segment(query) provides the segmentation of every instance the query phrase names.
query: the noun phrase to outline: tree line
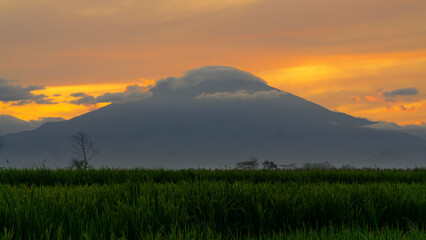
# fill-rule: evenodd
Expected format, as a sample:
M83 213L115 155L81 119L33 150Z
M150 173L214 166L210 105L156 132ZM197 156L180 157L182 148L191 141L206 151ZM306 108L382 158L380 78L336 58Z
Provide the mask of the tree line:
M268 160L266 160L262 162L262 169L267 170L290 169L337 169L337 167L336 167L327 161L326 162L314 163L304 163L301 167L297 167L296 163L278 165L272 161ZM235 169L240 170L255 170L259 169L259 160L255 157L250 157L249 159L245 161L239 162L235 165ZM344 165L339 169L355 169L355 168L349 165Z

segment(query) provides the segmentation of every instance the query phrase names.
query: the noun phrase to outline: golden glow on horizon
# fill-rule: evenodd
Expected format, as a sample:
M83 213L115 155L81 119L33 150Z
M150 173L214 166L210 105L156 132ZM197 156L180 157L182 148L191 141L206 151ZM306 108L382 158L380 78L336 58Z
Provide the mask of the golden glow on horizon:
M358 117L363 117L371 120L395 122L399 124L424 124L426 117L425 96L422 91L426 90L426 85L424 79L424 69L426 69L426 50L421 51L386 54L356 55L350 55L311 60L306 60L307 65L302 65L270 71L265 71L259 75L272 86L287 91L328 108L340 111ZM417 96L403 96L387 101L381 92L416 86L421 93ZM406 74L409 67L410 73ZM402 75L405 81L401 81Z
M111 0L100 4L96 1L62 1L48 0L26 1L22 0L0 1L0 31L2 35L0 46L0 79L19 81L20 86L43 85L46 89L32 92L36 94L44 94L57 103L52 105L32 104L13 106L11 102L0 102L0 114L8 114L27 120L45 117L62 117L67 119L98 108L109 103L86 106L66 103L76 99L69 95L80 91L95 97L108 92L123 92L130 81L141 78L158 79L170 76L178 76L188 70L207 65L224 65L237 67L263 78L269 85L294 94L332 110L338 110L354 116L406 124L426 122L426 24L426 2L419 0L408 1L388 0L367 1L311 0L298 1L282 0L261 1L257 0L231 0L221 1L169 0L165 1L131 0ZM405 88L416 88L419 93L414 95L401 95L388 99L382 93ZM144 86L149 84L137 83Z
M104 106L108 105L108 103L101 103L94 106L86 107L88 106L70 104L68 103L60 103L53 105L49 105L30 103L32 104L28 104L20 106L6 107L2 112L2 114L11 115L23 120L29 121L30 120L38 120L45 117L61 117L65 119L69 119L97 109ZM0 107L4 107L1 104Z
M341 56L337 59L331 57L323 59L323 62L310 60L304 65L293 66L276 70L262 72L258 75L270 85L277 88L297 95L333 110L337 110L358 117L362 117L376 121L388 121L400 124L424 124L426 117L426 102L421 99L400 99L394 102L386 102L378 88L383 81L392 86L384 90L389 91L403 87L418 86L422 84L421 78L411 83L401 83L400 79L393 79L385 73L390 69L394 72L402 66L415 66L419 69L426 69L426 51L422 51L422 55L418 52L401 54L401 53L372 56L367 55L357 56ZM10 104L0 103L2 114L12 115L24 120L35 120L45 117L60 117L68 119L108 105L108 103L103 103L87 106L67 103L77 98L69 96L73 93L82 92L92 96L99 96L107 92L122 92L130 84L119 83L115 84L96 84L61 86L47 86L42 90L34 91L35 94L45 94L58 104L30 104L19 106L11 106ZM138 84L144 86L155 85L155 81L142 79ZM336 97L341 91L346 93L340 98ZM354 85L358 91L353 93ZM368 84L372 77L375 81ZM331 98L324 98L328 94Z
M371 76L383 74L383 71L391 70L400 66L407 66L421 67L426 65L426 50L413 53L412 52L372 55L349 55L334 57L328 57L311 59L307 58L305 63L298 66L262 72L261 76L273 85L281 88L290 87L310 88L314 83L313 87L320 85L328 86L331 83L348 87L356 85L364 85L366 80L360 78L355 81L351 82L349 86L345 79L349 78L353 79L360 76ZM382 81L389 81L389 79L385 79Z
M365 109L356 109L356 107L349 105L343 106L337 109L341 112L347 113L351 111L353 116L359 117L366 118L373 121L382 121L386 120L390 122L394 122L403 125L411 124L420 125L425 125L426 113L426 101L424 100L419 102L406 104L401 104L392 106L371 108ZM415 120L419 118L421 120Z
M83 92L94 97L99 96L107 92L121 92L125 90L128 85L134 85L132 84L127 84L120 83L116 84L91 84L85 85L63 86L47 86L44 90L33 91L33 93L46 95L53 100L57 104L37 104L33 103L29 104L12 106L13 105L0 102L1 114L11 115L23 120L37 120L46 117L61 117L67 119L69 119L105 106L110 103L99 103L89 106L72 104L68 102L77 99L69 95L74 93ZM152 81L142 79L141 82L146 86L154 82Z

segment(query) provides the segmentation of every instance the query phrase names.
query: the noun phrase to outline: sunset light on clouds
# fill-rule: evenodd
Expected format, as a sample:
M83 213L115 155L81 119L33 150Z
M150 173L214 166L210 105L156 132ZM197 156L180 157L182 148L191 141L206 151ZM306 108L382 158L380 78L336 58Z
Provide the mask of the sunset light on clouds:
M170 76L180 76L188 70L207 65L223 65L237 67L262 78L271 86L304 98L332 110L376 121L386 121L401 124L426 124L426 15L426 2L422 0L343 1L339 0L263 1L250 0L218 1L173 0L161 1L111 0L106 1L0 0L0 114L11 115L24 120L34 120L46 117L60 117L68 119L109 104L108 98L119 101L143 99L146 91L155 85L155 81Z
M339 239L425 239L426 153L426 0L77 0L0 0L0 239Z

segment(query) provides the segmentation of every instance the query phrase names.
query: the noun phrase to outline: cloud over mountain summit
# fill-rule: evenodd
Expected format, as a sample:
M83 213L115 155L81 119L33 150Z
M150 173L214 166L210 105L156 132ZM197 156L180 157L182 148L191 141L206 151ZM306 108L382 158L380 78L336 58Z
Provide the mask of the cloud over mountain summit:
M183 89L193 87L199 85L204 82L226 82L238 80L248 82L259 82L265 84L267 83L264 80L250 73L236 68L225 66L206 66L191 70L186 72L184 76L178 77L167 77L169 78L159 80L156 85L160 86L166 83L171 90Z
M278 97L283 91L268 86L264 80L248 72L236 68L225 66L206 66L191 70L186 72L183 76L177 77L170 77L163 79L157 81L155 86L151 89L154 99L163 100L169 100L198 99L242 99L263 98Z
M246 90L237 90L239 91L231 92L218 92L209 94L203 93L194 98L203 99L264 99L277 98L282 95L283 95L287 94L285 92L277 91L278 90L264 91L250 92Z

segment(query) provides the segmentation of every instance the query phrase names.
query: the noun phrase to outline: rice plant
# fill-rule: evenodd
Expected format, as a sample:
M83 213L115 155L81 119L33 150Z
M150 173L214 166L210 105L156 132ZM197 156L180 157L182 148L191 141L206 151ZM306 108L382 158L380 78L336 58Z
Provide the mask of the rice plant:
M388 170L384 171L347 171L339 170L317 171L264 171L152 170L113 170L109 169L81 171L57 170L19 170L14 169L0 171L0 235L2 239L179 239L346 239L424 239L426 218L426 189L423 170L407 171Z

